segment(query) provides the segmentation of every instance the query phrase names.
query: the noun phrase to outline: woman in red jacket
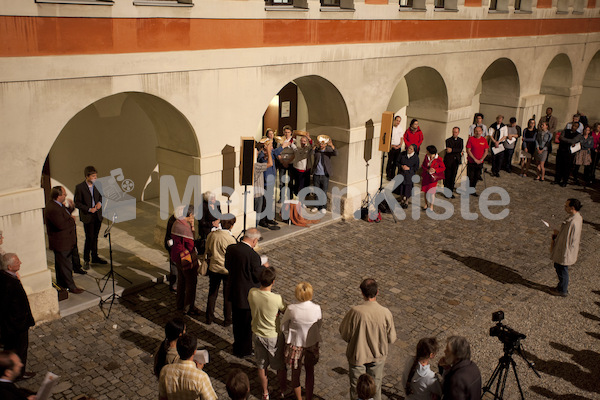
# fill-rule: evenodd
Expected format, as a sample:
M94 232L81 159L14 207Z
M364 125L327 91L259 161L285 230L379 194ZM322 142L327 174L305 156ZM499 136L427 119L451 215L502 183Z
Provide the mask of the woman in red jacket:
M444 179L444 172L446 168L441 158L438 156L436 147L432 145L427 147L427 154L424 159L422 165L422 192L426 193L424 210L430 208L433 212L433 205L438 181ZM431 199L429 205L427 195L430 195Z
M412 119L409 128L405 132L403 139L407 149L411 144L415 144L417 148L416 152L419 154L420 147L423 142L423 133L419 127L419 123L417 119Z
M195 306L196 290L198 270L198 262L192 258L196 251L194 247L194 226L195 222L194 213L194 207L191 205L185 209L175 213L177 219L173 224L171 232L171 236L173 243L170 252L171 260L176 264L178 273L177 280L177 287L176 304L178 310L182 310L189 315L199 315L199 311Z

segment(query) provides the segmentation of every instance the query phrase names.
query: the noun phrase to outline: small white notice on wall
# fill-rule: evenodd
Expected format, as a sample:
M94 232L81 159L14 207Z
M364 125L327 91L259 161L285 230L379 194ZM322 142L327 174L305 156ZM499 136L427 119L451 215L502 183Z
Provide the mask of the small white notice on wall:
M281 103L281 118L291 117L290 116L290 112L291 102L289 101L285 101Z

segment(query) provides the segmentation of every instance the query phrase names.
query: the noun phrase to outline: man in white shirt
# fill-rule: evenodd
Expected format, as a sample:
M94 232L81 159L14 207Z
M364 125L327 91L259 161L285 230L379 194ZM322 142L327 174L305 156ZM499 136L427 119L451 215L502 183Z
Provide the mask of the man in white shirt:
M584 126L585 125L580 122L580 115L578 114L574 114L572 118L572 122L566 124L565 129L566 130L570 130L573 123L577 122L579 125L577 129L577 132L581 134L583 133Z
M486 137L488 134L488 129L486 125L483 122L484 115L480 113L476 113L475 116L474 122L469 128L469 136L474 136L474 128L478 126L482 128L482 137Z
M503 122L504 115L498 115L494 124L490 125L488 131L488 135L490 138L490 144L492 159L492 176L499 177L499 173L504 159L503 151L496 151L493 149L501 149L504 147L504 143L508 136L508 128Z
M387 178L390 181L395 177L398 165L399 158L401 153L404 132L400 126L401 118L400 116L395 116L392 129L391 142L391 146L390 150L388 154L388 160L386 168L386 172Z

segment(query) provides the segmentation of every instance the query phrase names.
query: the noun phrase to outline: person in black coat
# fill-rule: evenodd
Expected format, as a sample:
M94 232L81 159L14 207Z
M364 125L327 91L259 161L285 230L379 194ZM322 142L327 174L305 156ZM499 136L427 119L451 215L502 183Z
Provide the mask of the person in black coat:
M91 262L98 264L107 264L107 261L102 259L98 256L98 237L103 219L102 214L102 196L94 184L97 178L97 170L92 166L87 166L84 170L85 180L76 186L74 198L75 205L79 210L80 219L84 226L85 235L84 256L85 265L89 266L91 252Z
M443 161L446 168L445 172L444 187L450 190L450 198L455 198L453 193L455 190L455 183L458 170L461 161L464 148L464 144L463 139L459 137L460 132L460 128L454 127L452 130L452 136L446 140L446 153Z
M164 243L165 248L169 255L169 259L170 271L168 279L169 281L169 287L170 291L174 292L176 291L177 269L175 263L171 260L170 253L172 245L171 231L174 223L177 219L175 215L172 215L168 220L165 234Z
M415 144L411 144L406 151L402 152L398 159L399 173L403 178L402 182L393 192L401 196L400 201L401 207L405 209L408 208L408 200L411 196L414 183L413 183L412 179L419 168L419 160L418 155L416 152L417 147Z
M261 265L261 261L260 257L254 250L261 236L260 232L256 228L252 228L247 230L241 242L228 246L225 255L225 267L228 271L229 289L228 299L232 304L232 318L234 339L233 348L233 354L238 357L241 358L252 354L252 341L251 320L252 320L248 298L248 293L251 288L260 286L260 276L265 267Z
M477 400L481 399L482 384L480 371L476 364L470 360L471 357L470 346L466 338L459 336L452 336L448 338L444 356L439 362L440 370L443 371L443 400Z
M556 172L553 184L557 184L563 187L567 186L569 176L573 167L573 163L575 155L571 152L571 146L581 141L582 135L578 132L579 126L579 122L573 122L569 128L564 130L564 131L559 138L560 143L557 151L556 162Z
M5 400L36 400L36 395L30 395L23 390L15 386L14 382L19 376L22 370L23 365L18 355L14 352L5 350L0 352L0 399Z
M75 222L71 214L73 207L65 207L66 192L63 186L56 186L51 189L50 197L52 199L47 203L44 211L49 247L54 253L55 259L55 267L56 279L58 286L66 289L75 294L83 293L83 289L77 288L73 279L73 272L83 274L87 273L81 267L77 248L76 227Z
M13 351L18 355L23 364L23 368L21 374L21 378L28 379L35 375L34 373L27 373L25 368L27 359L28 343L28 329L36 324L32 314L27 296L21 283L19 273L21 262L16 254L12 253L6 253L2 258L2 269L0 272L0 328L4 345L4 350Z

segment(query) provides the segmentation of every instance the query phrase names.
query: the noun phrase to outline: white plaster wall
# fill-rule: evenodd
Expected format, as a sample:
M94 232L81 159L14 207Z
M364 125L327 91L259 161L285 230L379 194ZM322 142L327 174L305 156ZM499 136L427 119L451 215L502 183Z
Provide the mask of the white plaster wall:
M23 207L3 212L2 225L5 235L26 243L30 236L34 238L33 246L28 246L27 260L23 267L25 283L30 293L37 293L39 299L48 294L50 278L46 267L41 214L43 199L21 202L22 192L39 187L40 175L45 158L61 132L77 113L101 99L118 93L137 92L155 96L182 115L164 117L166 108L147 106L154 111L152 125L157 131L156 161L161 166L160 174L174 174L182 196L188 174L199 174L203 187L211 188L220 185L223 165L223 151L231 147L239 151L240 136L255 136L256 126L271 99L284 85L301 77L316 76L340 99L332 109L331 121L346 121L347 126L327 126L327 113L314 112L315 102L304 89L306 124L309 129L322 129L334 139L340 153L335 160L332 186L356 188L361 198L367 188L366 164L363 158L365 142L365 123L370 120L374 122L373 154L368 173L370 192L378 188L381 153L376 151L381 113L387 109L398 85L409 72L421 67L433 68L441 76L447 92L447 110L438 109L422 123L427 140L441 148L453 125L459 125L464 136L471 121L478 86L485 71L497 59L507 57L515 64L519 83L516 110L521 124L527 113L541 109L545 99L539 93L545 70L555 56L562 53L568 55L573 67L573 83L569 90L568 110L562 110L566 115L576 110L588 65L600 47L600 34L552 37L487 39L483 40L359 45L320 46L267 49L251 49L83 56L0 58L0 120L4 126L0 141L4 153L0 161L0 199L7 204L22 203ZM119 128L123 135L139 136L122 124ZM412 116L410 103L406 110L406 120ZM498 113L490 108L488 120ZM168 130L171 126L177 126L175 133ZM174 148L164 148L165 142Z

